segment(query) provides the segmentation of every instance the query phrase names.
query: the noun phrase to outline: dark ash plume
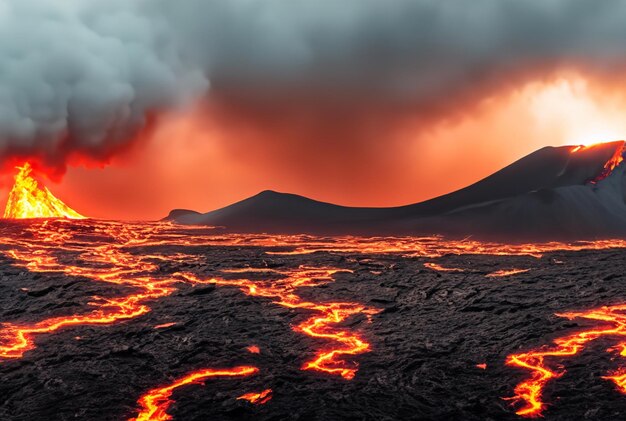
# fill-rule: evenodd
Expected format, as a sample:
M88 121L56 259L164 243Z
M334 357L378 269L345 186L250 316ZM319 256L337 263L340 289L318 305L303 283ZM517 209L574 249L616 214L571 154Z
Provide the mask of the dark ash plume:
M611 0L599 2L579 0L481 0L469 1L413 0L346 0L340 1L284 0L66 0L62 1L0 0L0 152L5 161L12 157L36 157L50 167L62 167L73 154L102 161L128 145L145 126L149 117L203 97L211 83L211 97L229 116L291 134L294 118L305 114L304 123L295 126L306 135L298 141L343 142L354 145L378 139L402 117L429 119L456 112L495 92L515 86L529 78L544 77L564 67L620 77L626 62L626 2ZM365 115L373 123L366 136L358 127Z

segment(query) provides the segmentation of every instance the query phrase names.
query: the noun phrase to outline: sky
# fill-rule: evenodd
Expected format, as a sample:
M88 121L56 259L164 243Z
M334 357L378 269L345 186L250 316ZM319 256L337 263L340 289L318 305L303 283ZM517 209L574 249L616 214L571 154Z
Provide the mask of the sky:
M70 0L55 3L32 0L0 0L0 195L7 196L15 164L28 160L38 167L40 180L76 210L91 217L119 219L158 219L177 207L209 212L267 189L295 193L325 201L354 206L391 206L416 202L455 190L478 180L543 146L596 143L626 138L625 107L626 4L618 1L590 2L580 0L472 1L399 0L391 3L372 0L319 1L239 0L122 1Z

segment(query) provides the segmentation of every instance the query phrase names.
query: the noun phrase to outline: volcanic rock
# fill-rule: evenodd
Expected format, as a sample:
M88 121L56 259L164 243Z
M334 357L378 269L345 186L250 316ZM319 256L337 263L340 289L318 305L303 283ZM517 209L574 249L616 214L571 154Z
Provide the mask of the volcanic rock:
M226 231L239 232L386 235L409 235L439 234L459 236L470 235L478 237L510 240L579 239L626 236L626 212L623 156L625 141L617 141L586 147L546 147L534 152L486 178L465 188L421 203L391 208L370 208L348 207L317 201L298 195L266 191L226 207L203 214L193 211L175 210L165 219L184 224L222 226Z

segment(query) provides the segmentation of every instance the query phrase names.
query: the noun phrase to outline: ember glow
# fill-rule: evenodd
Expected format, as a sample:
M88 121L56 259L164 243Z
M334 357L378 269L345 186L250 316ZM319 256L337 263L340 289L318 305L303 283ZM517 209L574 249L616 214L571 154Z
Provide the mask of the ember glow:
M123 249L127 247L154 245L163 243L185 245L207 243L203 236L195 237L172 235L168 225L139 225L131 228L123 224L96 223L107 234L120 242L114 245L106 241L93 249L79 245L70 247L63 245L76 234L61 219L55 223L46 221L39 225L31 227L33 234L41 241L40 248L33 250L32 240L10 239L5 240L18 246L7 253L19 264L34 272L57 272L86 277L99 281L138 288L137 293L117 298L94 297L90 303L94 310L90 312L50 318L28 325L7 323L0 333L0 358L20 358L27 351L35 347L34 337L40 334L51 333L68 326L108 324L137 317L150 311L147 301L170 295L176 290L175 284L182 281L194 284L211 284L240 287L245 294L275 299L276 305L312 311L316 313L293 329L308 335L336 342L338 347L325 348L317 352L315 358L305 363L303 369L320 371L352 379L356 372L356 365L343 362L343 356L359 354L367 351L370 345L357 334L345 329L332 329L332 325L340 323L353 315L365 315L368 320L378 310L355 303L345 302L318 303L301 299L296 293L298 288L313 287L333 281L333 275L339 272L350 273L336 268L300 268L284 271L250 268L223 271L232 274L263 271L275 274L276 278L266 281L253 281L246 278L232 279L217 278L201 279L193 274L181 273L168 277L152 277L159 267L152 262L167 259L190 260L190 256L183 254L169 256L149 255L137 259ZM60 249L67 251L83 251L81 258L89 265L81 266L63 265L52 255ZM235 237L234 245L240 243Z
M79 214L53 195L46 187L40 188L38 182L32 177L32 168L29 163L25 163L22 167L18 167L19 172L15 177L15 183L9 194L4 214L4 218L18 219L33 218L60 218L81 219L86 218Z
M518 415L532 417L541 415L546 406L543 400L543 393L547 384L552 380L561 377L566 371L562 369L551 367L549 363L553 361L558 368L563 359L575 356L591 342L603 337L615 338L617 342L614 348L608 350L618 352L621 357L626 357L626 305L618 305L598 308L586 311L562 313L556 315L570 320L579 319L586 319L600 322L598 326L569 335L555 339L552 347L542 347L522 353L509 355L506 364L530 371L530 377L519 384L515 388L515 396L509 399L522 405L517 411ZM603 378L613 381L620 392L626 394L626 367L620 367L614 372L609 374Z
M210 378L217 377L243 377L252 375L258 373L258 368L250 366L240 366L229 369L203 369L192 372L185 376L166 386L153 389L148 392L140 398L138 402L141 407L139 414L136 418L132 418L128 421L164 421L173 419L166 412L172 401L170 398L174 390L187 385L194 384L201 384ZM267 391L268 394L272 391Z
M258 393L247 393L237 398L239 400L246 400L252 404L258 404L256 405L264 404L271 400L271 396L272 390L270 389L266 389Z
M352 269L337 267L225 267L208 276L189 272L168 273L160 271L160 262L191 263L201 266L205 255L188 253L186 247L263 247L263 253L269 256L307 255L320 251L332 254L394 254L411 258L435 259L447 254L527 255L540 258L543 253L559 250L626 248L623 240L573 243L547 243L511 245L463 240L454 241L436 237L331 237L225 234L208 227L183 227L161 223L130 224L92 220L71 220L63 218L26 221L6 221L0 228L0 243L4 245L3 252L17 266L32 272L62 274L104 283L125 289L121 295L91 297L86 308L51 315L40 320L25 322L6 320L0 326L0 359L18 359L37 348L37 338L77 326L107 326L138 318L150 312L152 302L171 295L183 285L194 287L210 284L237 289L248 296L266 300L272 304L296 310L300 318L293 326L292 330L320 341L310 355L304 355L300 369L347 380L353 379L358 373L358 355L376 350L374 338L368 338L367 326L375 321L380 309L350 300L312 300L301 295L301 289L319 287L334 282L340 277L353 277ZM583 333L558 341L558 349L511 356L509 362L531 370L533 378L516 388L517 399L528 403L537 412L542 408L541 395L545 383L558 374L547 367L545 358L574 354L586 342L602 335L624 335L623 306L563 315L570 318L580 317L611 322L614 326ZM211 369L199 369L176 381L150 390L139 399L140 413L137 419L169 419L166 412L173 389L225 372ZM270 392L250 392L248 402L263 403L269 400ZM623 389L625 373L620 369L606 376ZM171 319L150 326L158 330L173 326ZM260 351L258 345L250 344L247 349L253 355ZM242 371L236 368L234 376L245 376L252 367ZM167 252L157 253L151 250L164 245L168 245ZM626 352L626 343L620 344L620 352ZM65 255L76 256L70 260L58 258ZM533 410L526 408L520 414L530 414ZM427 264L432 269L440 268L438 264ZM15 235L17 226L21 235Z
M511 276L523 273L529 272L531 270L529 269L504 269L502 270L498 270L485 275L487 277L502 277Z
M309 287L315 287L332 281L332 276L341 270L329 268L314 268L302 267L292 271L275 272L285 277L262 282L245 279L227 279L215 278L203 279L187 274L181 274L187 281L193 284L211 284L237 287L244 293L248 295L272 298L274 303L289 308L303 309L313 311L314 315L294 327L295 331L300 332L312 337L328 340L337 345L317 351L314 359L305 362L301 369L306 370L314 370L339 375L345 379L349 380L353 379L357 371L357 363L347 363L344 358L351 355L356 355L369 351L370 345L361 336L349 330L333 328L333 326L343 322L354 315L364 315L369 322L371 316L377 313L377 309L367 307L357 303L343 302L318 303L305 300L295 293L298 288Z
M445 267L433 262L426 262L428 263L424 263L424 267L437 271L444 272L464 272L464 269L456 268L451 268Z
M173 326L177 324L176 322L168 322L170 323L165 323L154 326L155 329L162 329Z
M260 352L261 352L259 347L255 345L251 345L246 348L248 352L255 354L260 354Z
M624 160L623 155L625 151L626 145L626 141L620 141L614 152L604 165L602 171L595 177L591 180L589 182L593 184L597 184L600 181L608 177L612 173L614 169L618 167ZM586 146L582 145L575 147L571 150L571 153L575 153L582 150L589 149L600 145L602 144L594 144Z

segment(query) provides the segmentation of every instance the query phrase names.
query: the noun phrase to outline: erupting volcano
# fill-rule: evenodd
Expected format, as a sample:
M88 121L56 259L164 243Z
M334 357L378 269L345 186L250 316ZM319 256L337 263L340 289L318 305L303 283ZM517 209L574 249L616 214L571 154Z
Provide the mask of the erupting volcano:
M19 168L0 230L3 277L0 286L0 396L9 396L1 408L38 419L50 419L50 404L37 393L27 394L19 384L24 376L49 385L50 376L81 385L62 389L69 409L59 419L79 412L89 419L161 421L211 415L217 418L304 419L378 418L379 413L393 414L391 418L474 419L545 415L559 421L592 410L555 395L569 379L559 364L566 358L587 358L593 344L609 339L612 352L625 356L625 305L601 306L622 283L624 239L613 239L511 243L439 236L378 236L234 233L223 227L178 225L170 222L126 223L85 219L38 184L28 163ZM555 195L566 197L568 206L583 206L587 199L610 204L622 192L624 141L602 145L546 149L475 185L432 202L389 210L340 208L274 193L212 214L224 222L238 222L232 215L298 220L298 212L335 226L337 215L357 218L390 217L389 221L414 221L413 212L444 212L453 219L457 208L480 209L486 201L527 205L536 195L528 189L549 185ZM617 364L597 378L611 380L616 387L602 389L612 397L608 408L626 408L624 364ZM602 323L563 334L560 326L545 325L556 303L559 317ZM533 345L538 331L554 332L554 346ZM93 390L105 390L112 400L103 404ZM531 372L525 380L507 366L516 366ZM72 379L74 367L90 375ZM511 404L506 409L498 404L504 396ZM595 310L570 312L575 305ZM505 189L516 191L516 198L507 197ZM549 211L563 211L548 201Z
M623 198L626 187L624 168L625 140L585 146L544 147L524 157L478 182L457 191L419 203L387 208L356 208L315 201L298 195L266 191L226 207L202 214L194 211L175 210L165 219L184 224L202 224L221 227L230 232L308 233L330 235L353 234L370 235L444 235L513 241L571 240L626 237L626 203Z
M626 147L626 2L519 0L436 1L100 0L0 0L0 166L6 205L0 224L0 421L381 421L520 421L525 417L541 417L547 421L626 421Z
M20 167L16 167L19 171L15 177L15 183L9 194L3 218L12 219L45 218L58 218L82 219L86 218L68 206L50 192L47 187L41 188L38 183L32 175L32 167L29 163L25 163Z

